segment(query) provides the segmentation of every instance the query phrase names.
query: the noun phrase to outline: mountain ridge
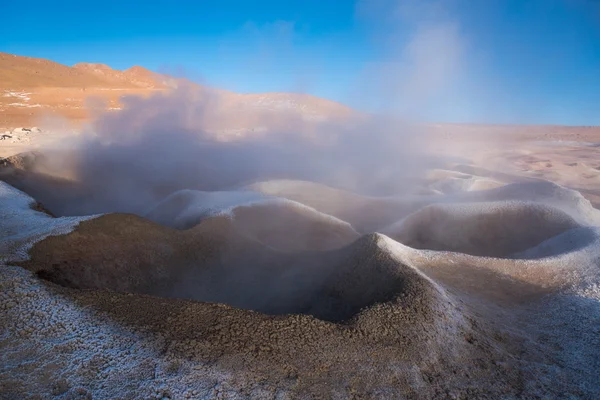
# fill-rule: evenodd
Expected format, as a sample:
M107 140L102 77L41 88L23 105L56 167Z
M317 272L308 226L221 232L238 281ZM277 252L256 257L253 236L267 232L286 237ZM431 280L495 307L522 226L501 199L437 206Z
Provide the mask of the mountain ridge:
M208 87L188 80L158 73L138 65L122 70L115 69L104 63L80 62L70 66L46 59L11 54L0 52L0 129L11 129L16 127L38 125L39 119L51 115L57 115L72 123L78 124L86 122L90 119L88 98L101 99L108 110L117 110L122 107L121 99L124 95L147 97L160 92L166 92L182 86L188 86L194 89L207 89ZM237 107L241 105L250 109L293 112L319 119L346 118L356 113L353 109L338 102L303 93L274 92L270 93L237 93L216 88L209 89L218 95L220 102L230 107Z

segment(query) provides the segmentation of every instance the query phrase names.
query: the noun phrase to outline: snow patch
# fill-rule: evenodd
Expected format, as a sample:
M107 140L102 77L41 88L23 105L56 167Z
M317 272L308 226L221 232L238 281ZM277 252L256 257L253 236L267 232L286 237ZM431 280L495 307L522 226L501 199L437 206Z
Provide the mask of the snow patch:
M28 252L34 244L50 236L67 234L73 230L80 222L94 218L98 216L70 217L54 218L41 212L36 211L31 207L37 202L29 196L0 180L0 265L10 261L26 261L29 257Z
M33 93L29 92L23 92L7 90L4 90L3 98L4 97L12 97L17 98L24 101L29 101L30 99L29 95Z
M8 106L19 107L32 108L36 108L43 107L39 104L18 103L9 103Z

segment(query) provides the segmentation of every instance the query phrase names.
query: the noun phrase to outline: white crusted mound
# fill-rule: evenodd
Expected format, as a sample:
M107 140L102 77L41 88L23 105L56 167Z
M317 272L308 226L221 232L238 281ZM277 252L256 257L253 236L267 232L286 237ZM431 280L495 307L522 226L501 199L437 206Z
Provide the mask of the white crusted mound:
M178 229L187 229L196 225L204 219L213 216L227 214L235 207L247 204L253 204L272 198L263 194L247 191L235 191L209 192L193 190L180 190L170 195L162 201L146 214L145 217L162 225Z
M482 256L506 256L535 246L545 240L568 230L579 226L569 215L555 208L541 204L511 201L506 202L453 204L436 204L425 207L387 228L383 232L398 241L414 248L436 250L453 251Z
M193 227L206 218L225 215L231 218L235 227L240 233L274 249L284 251L330 250L342 247L357 239L359 235L350 224L297 202L285 199L266 196L262 194L249 191L215 192L206 192L187 190L174 193L153 209L147 216L150 220L179 229L187 229Z
M0 264L10 261L22 261L28 258L27 251L37 242L49 236L65 234L72 231L79 222L90 219L96 216L54 218L42 212L35 211L32 207L36 204L35 200L4 182L0 180Z
M502 186L505 184L495 179L467 174L461 172L449 170L435 169L427 172L426 179L430 182L428 188L439 193L448 194L469 191L473 191L486 190Z
M600 228L586 228L572 229L553 237L530 249L516 254L511 258L495 258L481 257L458 253L423 250L415 250L411 253L407 253L412 261L413 265L430 272L458 269L457 275L459 276L466 271L488 270L510 278L517 282L528 284L533 288L548 290L557 290L563 293L589 298L600 299Z
M272 196L282 197L297 201L333 215L337 209L345 204L363 200L368 197L359 195L345 190L335 188L322 184L308 181L280 179L258 182L245 186L244 189L262 193ZM328 213L327 208L330 208Z
M565 287L584 297L600 300L600 228L585 227L570 230L547 240L537 246L513 256L530 268L539 268L539 275L544 275L546 270L554 270L557 274L554 280L559 282L561 286Z
M284 251L329 250L340 248L357 239L359 235L350 224L329 215L322 213L296 202L284 199L272 199L259 203L243 205L233 208L230 212L235 226L240 233L257 240L261 243L274 249Z
M513 200L539 203L551 206L559 209L565 212L581 225L600 225L600 210L595 209L592 205L589 200L585 199L579 192L566 188L554 183L545 181L534 182L516 183L488 190L460 193L443 200L453 202L492 202Z
M595 209L590 202L578 192L550 182L542 181L515 183L504 186L488 188L499 185L498 181L473 176L454 171L436 170L430 178L434 181L427 187L429 195L408 195L388 197L369 197L311 182L292 180L274 180L255 183L245 188L269 195L282 197L302 203L320 211L348 222L360 233L380 232L393 234L388 229L392 221L398 221L429 205L443 203L485 203L511 201L536 203L556 208L567 214L578 224L588 226L600 225L600 211ZM441 195L443 191L449 192L445 195Z
M298 180L270 180L256 183L245 187L245 189L262 193L266 195L277 196L298 202L348 222L358 231L362 233L373 233L388 225L392 221L396 221L424 206L432 202L435 197L430 195L394 197L379 197L365 196L339 189L333 188L323 184Z

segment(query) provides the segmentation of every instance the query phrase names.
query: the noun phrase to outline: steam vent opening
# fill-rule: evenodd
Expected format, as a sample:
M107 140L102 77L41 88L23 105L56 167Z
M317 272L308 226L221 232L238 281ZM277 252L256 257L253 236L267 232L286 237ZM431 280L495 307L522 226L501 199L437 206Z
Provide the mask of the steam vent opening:
M425 292L422 287L430 283L415 270L397 261L380 244L382 236L375 234L365 236L338 250L293 254L273 250L238 233L228 217L213 217L188 230L174 230L132 215L110 214L81 223L73 232L66 235L49 237L35 245L30 252L32 258L21 265L34 272L41 278L63 286L79 289L99 289L220 303L270 314L308 314L320 319L337 322L347 320L371 305L392 300L399 295L423 296Z

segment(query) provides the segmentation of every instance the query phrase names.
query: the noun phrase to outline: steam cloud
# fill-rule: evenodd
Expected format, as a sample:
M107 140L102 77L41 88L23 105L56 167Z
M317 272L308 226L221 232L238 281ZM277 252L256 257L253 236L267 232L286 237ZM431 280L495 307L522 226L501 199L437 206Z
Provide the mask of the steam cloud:
M106 212L129 212L143 214L166 196L180 189L229 190L254 181L281 178L310 180L369 194L409 194L425 166L429 168L437 161L426 155L429 139L425 130L401 116L419 117L420 111L435 103L447 87L452 85L461 63L462 39L457 25L446 17L436 2L415 3L365 2L358 5L357 15L371 20L388 14L386 37L381 39L391 62L375 66L363 83L369 87L364 96L373 95L392 107L387 115L360 115L344 120L319 121L303 118L298 112L262 109L235 101L231 93L205 88L183 86L170 94L158 94L149 98L125 98L123 111L98 114L94 122L78 139L46 152L48 156L38 162L36 168L39 173L70 179L76 187L69 196L37 194L38 198L57 214L66 215ZM398 45L398 33L394 27L401 22L414 34Z
M431 161L414 152L425 139L416 126L383 118L360 117L345 123L305 121L292 112L247 110L222 106L225 98L216 92L183 87L172 94L160 94L147 99L135 98L126 99L124 111L102 114L77 140L46 151L46 156L36 164L37 172L70 179L85 196L74 199L71 205L68 199L44 200L49 208L60 214L82 214L100 212L126 212L143 213L172 192L182 189L193 189L209 191L233 189L259 180L283 178L309 180L373 194L390 193L417 177L422 167ZM227 127L240 121L253 127L236 136L237 131Z

